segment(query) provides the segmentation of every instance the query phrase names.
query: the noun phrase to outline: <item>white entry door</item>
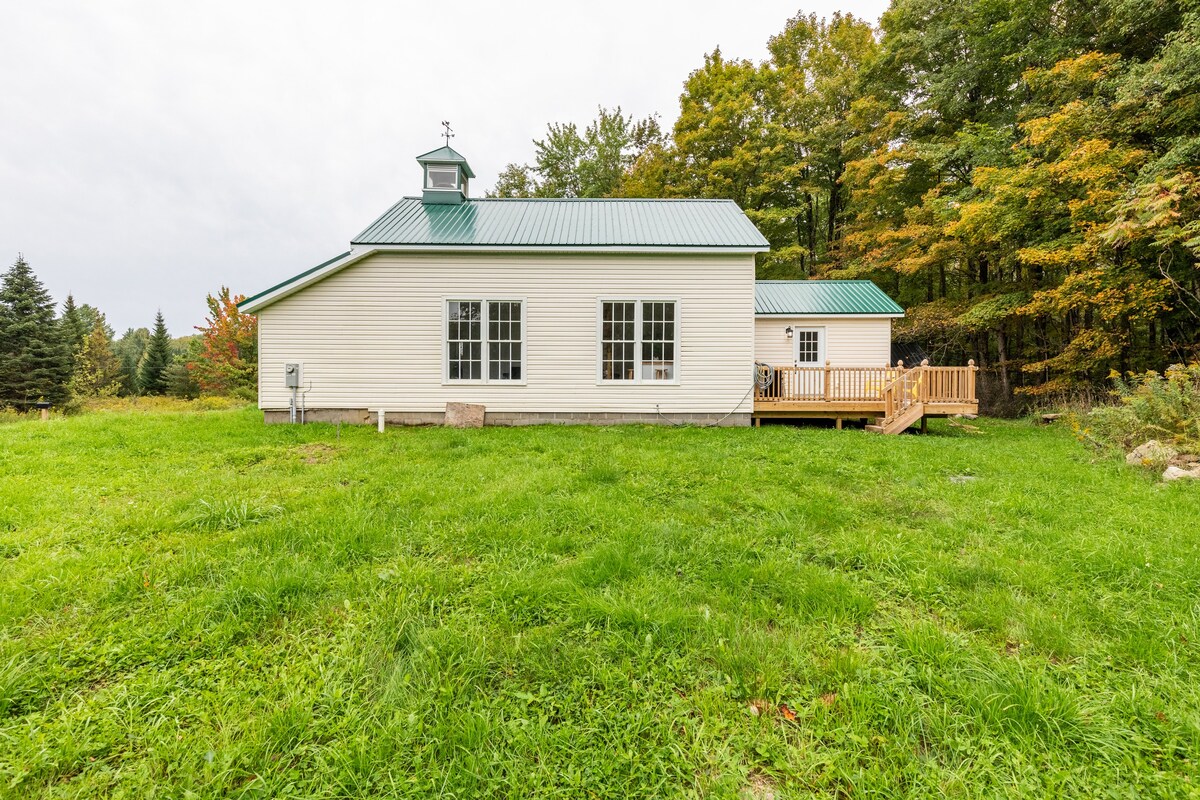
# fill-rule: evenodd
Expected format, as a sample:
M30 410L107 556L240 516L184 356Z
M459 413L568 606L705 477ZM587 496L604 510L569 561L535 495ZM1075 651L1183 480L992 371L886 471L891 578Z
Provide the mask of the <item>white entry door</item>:
M825 329L821 327L803 328L796 327L793 332L794 362L796 366L802 367L823 366L825 359Z

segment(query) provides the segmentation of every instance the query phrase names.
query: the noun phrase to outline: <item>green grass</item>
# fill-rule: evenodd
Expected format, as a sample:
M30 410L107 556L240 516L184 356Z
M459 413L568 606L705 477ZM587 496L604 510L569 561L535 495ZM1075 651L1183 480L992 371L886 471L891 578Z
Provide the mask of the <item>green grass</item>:
M984 420L979 435L936 422L929 436L886 437L821 429L564 428L376 431L357 428L263 426L257 412L111 413L0 426L0 795L16 797L765 797L1198 796L1200 777L1200 486L1167 484L1088 451L1060 429Z

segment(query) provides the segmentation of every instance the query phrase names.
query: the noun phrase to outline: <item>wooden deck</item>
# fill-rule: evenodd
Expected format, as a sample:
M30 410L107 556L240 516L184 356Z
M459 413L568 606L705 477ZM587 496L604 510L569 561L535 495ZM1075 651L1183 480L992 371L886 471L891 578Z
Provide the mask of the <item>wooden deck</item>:
M757 425L764 418L833 418L840 429L843 419L867 419L876 422L868 428L885 433L899 433L917 422L924 426L924 418L962 414L973 415L979 412L975 389L976 366L971 361L966 367L933 367L925 363L909 369L900 362L894 367L836 367L827 363L824 367L775 366L766 381L760 369L760 380L755 389L753 416Z

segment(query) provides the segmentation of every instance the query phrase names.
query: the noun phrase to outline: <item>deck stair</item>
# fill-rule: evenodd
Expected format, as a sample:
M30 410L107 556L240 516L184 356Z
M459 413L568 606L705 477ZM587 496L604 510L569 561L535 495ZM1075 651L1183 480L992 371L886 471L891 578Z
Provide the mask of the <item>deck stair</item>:
M916 402L909 405L892 418L878 418L876 424L866 426L866 430L886 434L899 434L913 425L921 421L926 412L925 403Z
M925 419L960 414L978 414L975 386L976 368L972 360L964 367L930 366L927 361L909 369L899 360L895 366L873 367L835 367L828 362L822 367L781 366L761 368L755 391L753 416L757 425L765 418L832 418L840 429L844 420L874 419L876 424L867 426L868 430L895 435L919 423L924 431Z
M883 387L883 394L885 415L877 421L877 425L867 426L868 430L892 435L901 433L913 425L923 420L926 413L926 402L929 391L927 376L929 369L928 361L924 360L916 369L901 371Z

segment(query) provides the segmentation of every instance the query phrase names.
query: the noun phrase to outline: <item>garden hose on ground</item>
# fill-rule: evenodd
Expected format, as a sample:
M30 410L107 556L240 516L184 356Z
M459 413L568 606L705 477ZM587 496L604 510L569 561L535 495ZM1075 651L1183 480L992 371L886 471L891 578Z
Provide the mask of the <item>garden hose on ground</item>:
M775 370L771 365L760 362L755 362L754 369L754 379L751 386L735 407L715 422L698 427L718 427L726 419L742 407L746 400L756 388L763 391L772 386L775 380ZM656 414L668 424L677 427L688 426L687 422L673 422L655 405Z

